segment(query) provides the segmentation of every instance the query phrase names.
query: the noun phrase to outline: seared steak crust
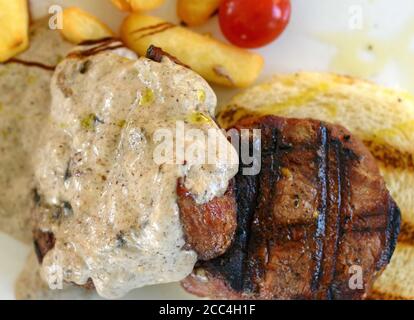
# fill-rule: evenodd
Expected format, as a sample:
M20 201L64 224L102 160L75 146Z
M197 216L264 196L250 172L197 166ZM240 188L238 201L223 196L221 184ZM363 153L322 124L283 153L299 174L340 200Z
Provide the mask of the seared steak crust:
M38 259L39 263L42 263L43 261L44 256L54 247L55 243L55 238L53 233L49 232L44 232L39 229L35 229L33 232L34 246L35 252Z
M202 205L197 205L192 195L179 183L177 189L178 203L180 210L180 215L188 247L192 249L198 253L199 260L210 260L224 254L229 247L233 238L236 227L236 205L234 188L231 184L224 196L215 198L211 201Z
M240 298L255 299L358 299L365 298L371 287L372 283L389 262L395 247L400 227L400 211L389 194L373 158L367 149L344 128L313 120L299 120L274 117L244 119L237 125L235 129L252 128L262 129L262 169L258 176L243 176L240 172L236 178L236 192L238 211L236 235L233 244L225 254L211 261L201 262L193 274L183 281L183 285L188 291L201 296L234 299ZM363 282L358 286L356 274L362 276Z

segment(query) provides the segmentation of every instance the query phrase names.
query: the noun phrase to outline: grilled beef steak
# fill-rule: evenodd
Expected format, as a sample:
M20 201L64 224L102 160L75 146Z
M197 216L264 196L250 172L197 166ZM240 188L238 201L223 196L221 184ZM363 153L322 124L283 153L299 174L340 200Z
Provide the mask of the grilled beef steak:
M236 179L236 192L238 211L238 224L235 238L229 250L219 258L204 262L199 262L192 275L182 282L185 289L196 295L224 299L365 299L373 282L389 262L394 250L400 226L400 211L388 192L374 160L368 150L344 128L313 120L300 120L275 117L243 119L235 128L261 129L262 149L262 169L258 176L243 176L240 171Z

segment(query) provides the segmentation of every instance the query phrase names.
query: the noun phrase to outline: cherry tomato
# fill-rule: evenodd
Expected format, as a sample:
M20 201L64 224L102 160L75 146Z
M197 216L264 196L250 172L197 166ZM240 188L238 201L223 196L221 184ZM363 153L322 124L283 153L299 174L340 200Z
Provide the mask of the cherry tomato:
M219 11L219 19L222 32L230 42L237 46L245 48L255 48L263 46L273 41L283 32L290 20L291 7L290 0L222 0Z

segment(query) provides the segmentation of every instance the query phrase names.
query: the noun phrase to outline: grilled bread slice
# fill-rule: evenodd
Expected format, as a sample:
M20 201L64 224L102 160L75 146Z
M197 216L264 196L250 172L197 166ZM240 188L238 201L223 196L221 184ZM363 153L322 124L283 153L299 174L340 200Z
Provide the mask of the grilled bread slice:
M383 274L376 282L371 298L376 299L398 300L405 299L413 299L414 278L412 275L414 268L414 250L412 245L402 242L395 249L392 262Z
M374 286L375 295L371 298L395 298L414 299L414 155L414 97L407 93L398 92L364 81L349 77L322 73L297 73L288 75L279 75L265 83L250 89L232 99L230 103L218 109L218 122L225 128L230 128L241 119L251 116L274 115L298 118L311 118L343 125L366 144L377 161L388 188L402 211L402 230L397 248L390 265Z

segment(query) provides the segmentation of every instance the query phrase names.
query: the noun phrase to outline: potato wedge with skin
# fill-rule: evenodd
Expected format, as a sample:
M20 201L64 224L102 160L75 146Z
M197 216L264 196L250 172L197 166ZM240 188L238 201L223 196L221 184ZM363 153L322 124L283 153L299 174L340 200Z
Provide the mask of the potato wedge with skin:
M165 1L166 0L112 0L113 4L121 10L124 11L132 11L130 12L141 11L152 10L157 8L162 5Z
M175 25L159 18L135 13L125 19L121 28L121 36L125 44L140 55L144 55L151 44L162 49L179 59L183 63L191 68L209 81L218 84L231 87L245 87L253 83L259 75L263 67L264 62L261 56L250 52L221 42L209 36L196 33L186 28Z
M180 18L183 22L189 26L198 26L203 24L208 21L211 16L218 10L221 0L178 0L177 7L177 13Z
M63 28L61 31L63 36L72 43L77 44L89 40L97 40L114 36L114 34L111 29L95 17L84 11L76 7L71 7L63 10Z
M0 62L4 62L8 60L23 51L28 47L29 41L28 33L29 19L27 0L0 0Z

